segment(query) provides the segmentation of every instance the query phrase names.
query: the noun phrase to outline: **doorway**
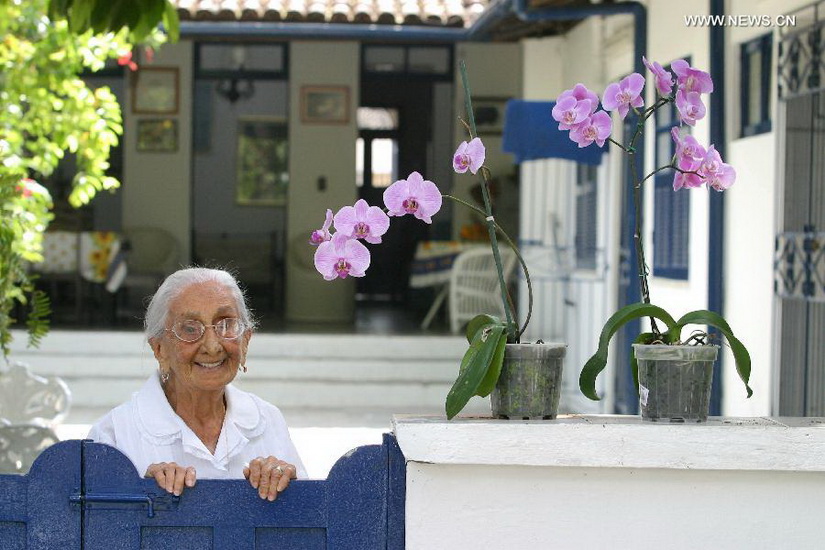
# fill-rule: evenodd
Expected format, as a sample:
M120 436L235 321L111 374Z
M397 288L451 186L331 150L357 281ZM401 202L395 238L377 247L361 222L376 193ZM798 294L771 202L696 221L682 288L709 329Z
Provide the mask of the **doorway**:
M822 337L825 322L825 187L825 92L820 91L786 100L785 135L786 145L783 221L776 239L776 292L779 304L777 335L779 340L779 416L825 416L825 341Z
M449 156L433 150L433 127L434 109L446 107L434 105L433 81L424 79L413 81L390 78L362 80L360 117L356 165L360 168L357 184L359 198L383 208L383 191L397 179L405 179L412 171L418 171L427 179L433 178L427 173L436 155ZM393 217L389 228L380 245L368 245L372 255L371 264L366 276L357 281L357 299L362 302L376 301L403 304L408 298L410 268L418 242L434 237L430 226L411 216Z
M192 248L195 263L201 266L223 268L233 272L246 290L253 310L258 314L278 317L283 307L287 190L289 185L288 150L288 114L287 45L253 43L198 43L196 47L193 116Z

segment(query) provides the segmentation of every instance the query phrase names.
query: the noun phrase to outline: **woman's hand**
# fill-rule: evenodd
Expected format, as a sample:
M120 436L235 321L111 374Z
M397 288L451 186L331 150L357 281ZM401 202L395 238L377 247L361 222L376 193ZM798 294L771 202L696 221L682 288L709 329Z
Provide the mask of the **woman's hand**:
M194 487L196 482L196 472L194 467L188 467L180 466L173 462L166 462L152 464L148 467L144 477L149 478L154 478L160 488L179 497L185 487Z
M249 481L253 488L257 489L260 498L274 501L280 492L284 491L288 486L291 480L297 477L296 467L273 456L265 457L259 457L251 461L243 470L244 475Z

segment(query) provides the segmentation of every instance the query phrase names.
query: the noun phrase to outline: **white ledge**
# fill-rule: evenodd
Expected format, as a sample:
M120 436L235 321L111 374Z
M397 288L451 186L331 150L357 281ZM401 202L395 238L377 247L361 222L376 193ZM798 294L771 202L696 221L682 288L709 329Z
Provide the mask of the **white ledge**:
M506 465L523 466L729 470L758 470L814 472L825 471L825 418L741 418L713 417L701 424L644 423L638 416L603 415L568 415L545 421L513 421L478 418L457 418L449 422L443 417L421 417L397 415L393 419L394 431L401 449L408 461L449 465Z

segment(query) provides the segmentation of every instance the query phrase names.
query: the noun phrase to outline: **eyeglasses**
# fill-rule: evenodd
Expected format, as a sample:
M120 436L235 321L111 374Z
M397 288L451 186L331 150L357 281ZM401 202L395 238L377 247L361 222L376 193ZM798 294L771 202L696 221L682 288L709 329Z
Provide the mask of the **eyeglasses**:
M241 320L237 318L225 318L212 325L206 325L199 320L189 319L176 322L171 329L164 329L173 333L179 340L190 343L200 340L208 327L212 327L220 338L227 340L234 340L240 337L245 331L245 327Z

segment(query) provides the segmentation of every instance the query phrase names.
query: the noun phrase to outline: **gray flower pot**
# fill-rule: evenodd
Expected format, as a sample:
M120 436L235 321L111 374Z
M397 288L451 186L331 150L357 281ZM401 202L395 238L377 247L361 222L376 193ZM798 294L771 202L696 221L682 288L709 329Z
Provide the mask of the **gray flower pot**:
M640 413L643 421L684 422L703 422L707 421L712 380L713 365L720 347L715 345L697 346L651 345L634 344L633 348L638 364Z
M500 377L491 395L492 415L497 418L514 419L554 419L557 414L562 382L562 375L566 344L507 344Z

